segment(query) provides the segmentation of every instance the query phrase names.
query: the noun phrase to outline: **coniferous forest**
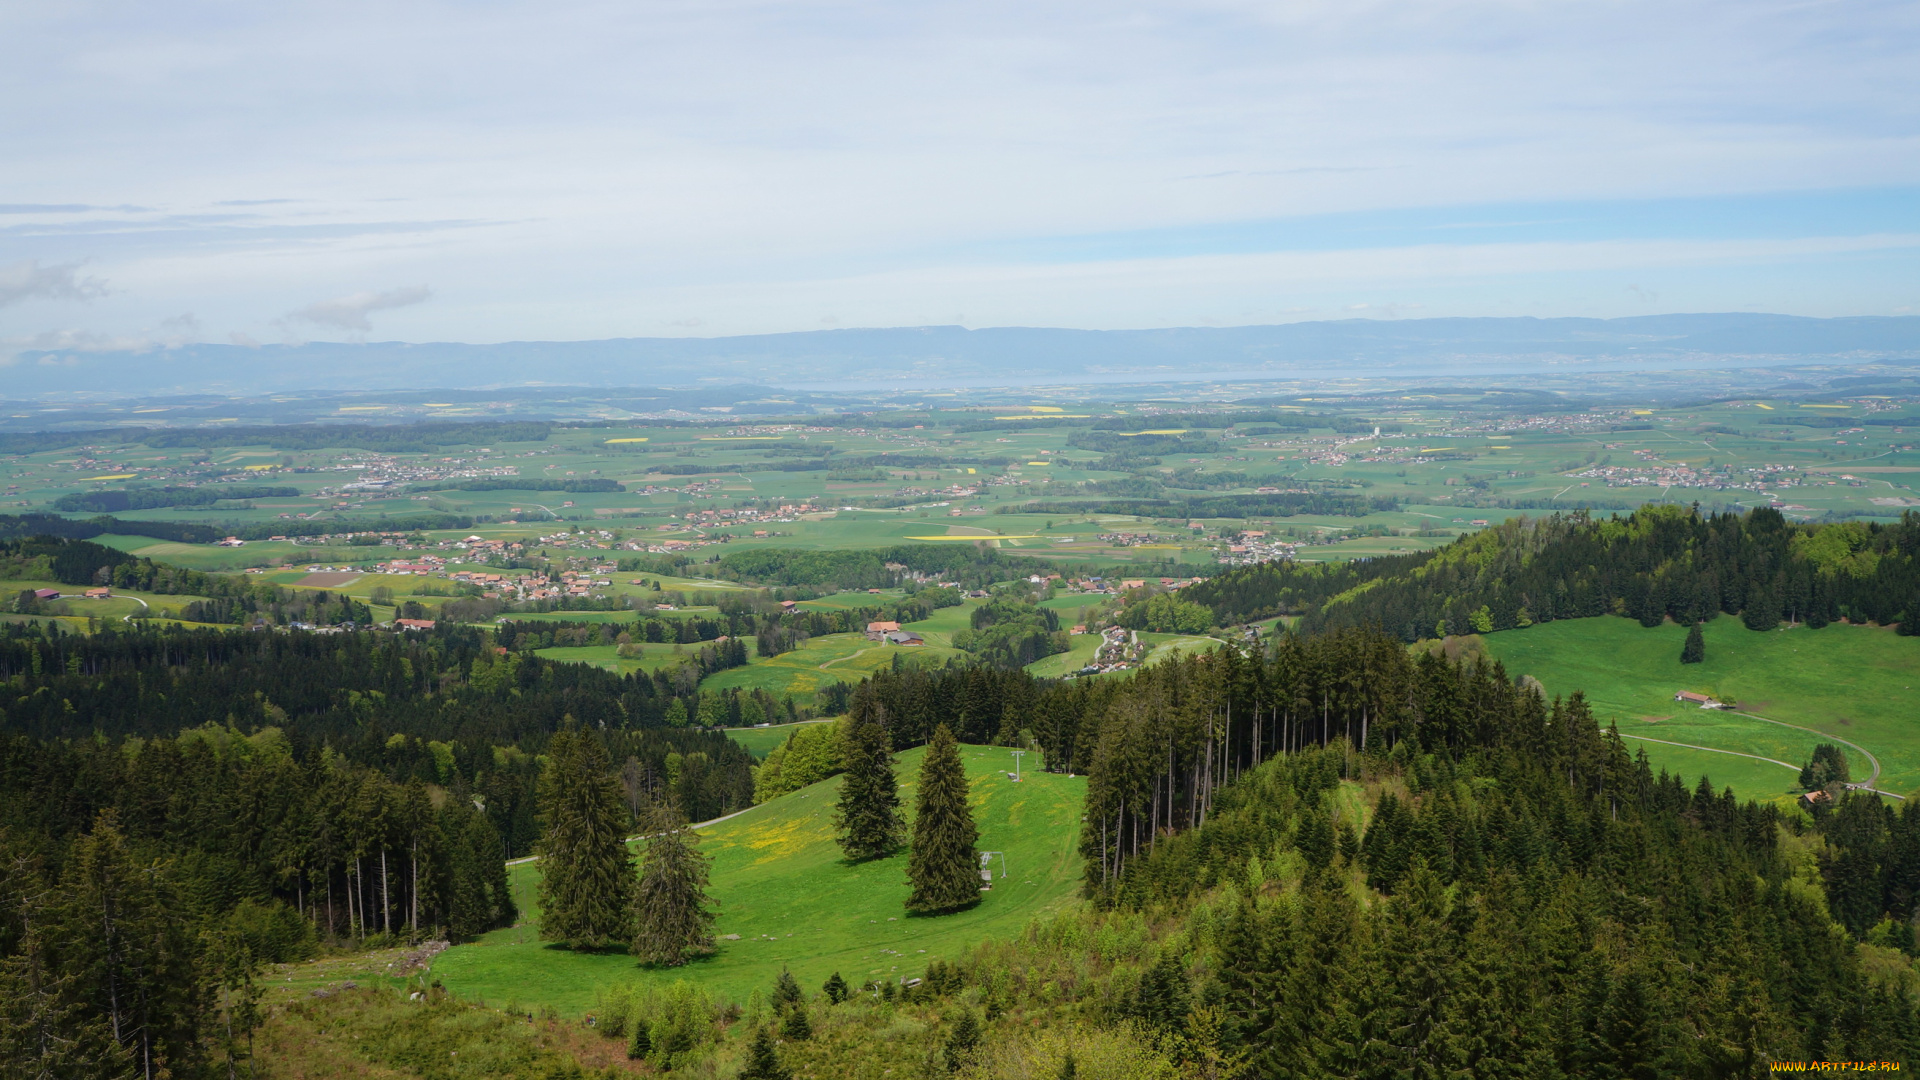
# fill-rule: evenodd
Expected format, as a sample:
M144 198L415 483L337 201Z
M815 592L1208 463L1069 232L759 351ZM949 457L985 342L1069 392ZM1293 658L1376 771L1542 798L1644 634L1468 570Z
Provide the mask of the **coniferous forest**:
M1325 603L1309 631L1167 661L1120 679L1049 681L984 664L882 669L850 693L866 789L884 796L890 753L932 742L907 862L943 850L952 864L924 874L930 914L961 908L974 839L952 741L1038 748L1048 770L1085 776L1085 901L960 955L928 959L923 979L779 996L776 1018L676 993L675 1048L662 1057L652 1029L635 1028L636 1059L666 1066L706 1059L759 1076L883 1066L957 1076L1761 1076L1774 1061L1902 1061L1920 1046L1913 921L1920 898L1920 808L1850 791L1803 814L1655 772L1575 696L1552 700L1491 662L1405 649L1397 630L1347 624ZM536 851L583 853L583 876L548 882L556 940L587 950L630 941L675 970L712 949L699 850L680 826L752 804L752 760L721 733L685 725L687 687L501 649L479 630L443 627L427 633L129 630L65 637L9 626L0 635L0 1051L9 1075L194 1076L232 1069L259 965L432 937L464 940L517 918L503 863ZM1656 513L1604 525L1575 519L1512 528L1459 570L1455 606L1497 581L1531 611L1529 567L1570 544L1641 554L1666 603L1728 564L1764 569L1790 604L1794 566L1822 567L1828 531L1768 533L1766 521ZM1897 580L1912 521L1859 535L1820 593L1852 618L1858 581ZM885 854L896 841L893 802L878 800L870 829L842 806L855 859ZM618 841L645 828L679 842L633 864ZM1593 580L1621 583L1625 556L1591 563ZM1384 574L1361 597L1403 589ZM1504 579L1477 569L1513 554ZM902 1008L932 1025L896 1030ZM954 818L928 818L929 794Z

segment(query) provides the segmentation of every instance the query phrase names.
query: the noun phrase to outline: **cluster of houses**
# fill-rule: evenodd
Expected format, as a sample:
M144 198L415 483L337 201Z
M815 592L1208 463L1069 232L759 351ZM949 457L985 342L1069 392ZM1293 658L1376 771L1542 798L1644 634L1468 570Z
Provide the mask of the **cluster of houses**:
M1109 626L1101 632L1102 639L1092 662L1075 672L1073 676L1085 676L1137 667L1144 658L1146 650L1140 641L1137 632L1123 627ZM1076 626L1076 633L1085 628Z
M1265 530L1248 530L1240 533L1237 542L1227 544L1223 550L1217 550L1216 561L1224 565L1236 566L1290 559L1294 557L1297 545L1271 538Z
M1044 579L1037 576L1028 579L1036 584L1048 580L1059 582L1075 592L1111 595L1148 587L1156 582L1159 587L1169 590L1177 590L1201 580L1197 578L1183 578L1161 577L1154 579L1111 579L1095 576L1062 580L1059 574L1049 574Z

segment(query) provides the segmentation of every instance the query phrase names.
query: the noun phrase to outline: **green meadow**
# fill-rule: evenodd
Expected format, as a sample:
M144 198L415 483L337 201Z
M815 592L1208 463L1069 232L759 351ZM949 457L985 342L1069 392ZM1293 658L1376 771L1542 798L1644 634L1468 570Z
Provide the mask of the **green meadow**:
M773 749L785 743L791 734L809 724L826 721L807 721L801 723L725 729L729 738L743 747L757 760L764 760Z
M638 671L650 672L673 666L685 660L690 652L699 648L698 644L681 646L681 652L675 652L672 645L660 643L641 644L642 655L632 658L623 658L618 655L618 645L608 645L565 647L553 647L535 650L536 655L556 661L586 663L620 674L627 674Z
M1045 657L1026 666L1025 670L1036 677L1049 678L1059 678L1076 671L1092 662L1100 644L1101 634L1092 633L1069 636L1071 648L1068 652Z
M858 866L846 863L833 839L831 812L839 777L823 781L701 830L701 849L712 857L710 893L717 903L718 952L676 970L641 969L625 952L579 953L547 946L538 937L537 861L509 867L523 922L440 954L432 972L453 992L469 999L552 1008L576 1016L592 1010L596 988L630 980L659 984L692 978L717 995L743 1003L755 988L767 993L783 966L811 991L836 971L856 986L871 980L918 976L932 958L954 955L987 937L1015 935L1037 915L1075 901L1082 869L1076 846L1085 780L1029 770L1017 785L1006 777L1012 761L1002 748L963 746L981 851L1004 852L1007 877L1000 877L1001 858L993 858L995 883L976 908L940 917L907 917L906 853ZM912 806L914 780L923 749L899 754L903 801Z
M1629 619L1600 617L1553 622L1485 636L1487 648L1513 675L1532 674L1554 695L1584 690L1602 724L1614 721L1657 765L1695 777L1703 772L1745 797L1777 798L1795 789L1798 776L1783 767L1727 754L1677 748L1643 740L1655 739L1803 764L1821 736L1754 718L1760 716L1850 741L1880 759L1880 787L1902 795L1920 789L1920 728L1913 719L1920 706L1920 638L1900 637L1888 629L1835 624L1818 630L1748 631L1737 618L1722 617L1704 625L1706 660L1693 666L1678 663L1687 628L1670 624L1648 629ZM1738 703L1738 711L1701 710L1673 700L1684 689ZM1847 749L1854 780L1865 781L1872 769L1863 754Z
M810 695L831 682L857 682L881 668L891 666L896 656L907 664L935 664L966 655L958 650L932 643L914 648L870 642L863 633L841 633L812 638L800 648L769 658L755 657L748 666L717 672L702 680L701 689L764 689L774 694Z

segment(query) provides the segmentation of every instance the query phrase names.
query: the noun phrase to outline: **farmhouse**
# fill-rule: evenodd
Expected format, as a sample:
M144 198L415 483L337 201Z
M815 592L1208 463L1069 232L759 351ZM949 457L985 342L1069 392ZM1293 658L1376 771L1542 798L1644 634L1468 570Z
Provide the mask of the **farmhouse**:
M915 632L895 630L882 635L883 639L888 643L908 647L920 646L924 644L922 636Z
M866 635L869 640L880 640L887 634L900 631L900 625L895 621L871 621L867 626Z
M1704 709L1721 709L1731 707L1706 695L1688 691L1680 691L1675 694L1674 700L1679 702L1696 705Z

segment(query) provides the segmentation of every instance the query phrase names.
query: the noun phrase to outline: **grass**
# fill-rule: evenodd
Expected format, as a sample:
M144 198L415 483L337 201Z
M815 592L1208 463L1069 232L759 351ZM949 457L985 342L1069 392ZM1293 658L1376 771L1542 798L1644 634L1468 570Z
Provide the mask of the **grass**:
M1203 652L1219 647L1223 642L1206 636L1155 633L1142 631L1139 635L1141 641L1152 646L1143 662L1143 666L1157 663L1195 652Z
M1069 636L1071 648L1068 652L1045 657L1026 666L1025 670L1036 677L1049 678L1059 678L1092 663L1101 641L1101 634L1094 633Z
M857 682L881 668L891 665L897 654L906 663L939 663L964 653L932 642L915 648L878 644L855 632L814 637L802 647L772 658L755 657L748 666L714 673L701 682L702 689L764 689L773 694L811 695L829 682Z
M732 728L726 729L728 736L743 747L757 760L762 760L775 748L784 743L792 733L810 723L819 723L824 721L810 721L801 723L754 727Z
M627 674L637 671L651 672L677 664L699 648L699 644L680 646L684 651L677 655L670 644L653 643L641 645L642 655L636 658L622 658L618 656L618 645L605 645L570 647L553 647L535 650L536 655L556 661L586 663L620 674Z
M712 857L711 894L719 904L715 932L724 938L713 956L674 970L640 969L625 952L575 953L541 943L532 899L539 863L524 863L509 869L527 921L442 953L432 969L448 988L465 997L548 1006L573 1016L592 1008L595 987L630 980L663 984L678 978L694 979L716 995L743 1003L754 988L766 993L783 966L810 990L837 971L856 986L870 979L919 974L931 958L953 955L986 937L1015 935L1032 917L1075 901L1082 867L1075 848L1086 780L1029 770L1018 785L1005 778L1010 761L1004 749L963 746L981 850L1004 851L1009 872L974 909L927 919L906 916L906 853L867 864L847 865L833 840L830 818L838 777L769 802L702 831L702 849ZM899 754L903 799L911 806L915 776L923 749Z
M55 602L67 605L73 616L84 623L88 615L103 620L121 620L128 616L147 614L158 617L164 609L178 610L205 598L197 595L179 594L163 594L115 588L112 597L105 599L87 599L82 595L87 587L42 580L11 580L0 580L0 596L9 599L22 590L54 589L63 593L62 599Z
M1744 711L1850 740L1880 758L1882 788L1904 795L1920 787L1920 732L1910 720L1920 702L1920 639L1898 637L1891 630L1843 625L1759 633L1747 630L1737 619L1724 617L1705 624L1706 661L1694 666L1677 662L1687 629L1671 624L1649 629L1625 618L1601 617L1553 622L1486 636L1486 645L1512 675L1533 674L1553 695L1584 689L1602 723L1618 721L1621 733L1759 755L1801 765L1819 737L1728 712L1702 711L1673 701L1675 691L1693 690L1736 701ZM1755 761L1641 742L1656 765L1697 777L1702 771L1746 797L1776 798L1793 788L1797 778L1785 769ZM1848 750L1855 780L1864 780L1870 769L1863 756Z

